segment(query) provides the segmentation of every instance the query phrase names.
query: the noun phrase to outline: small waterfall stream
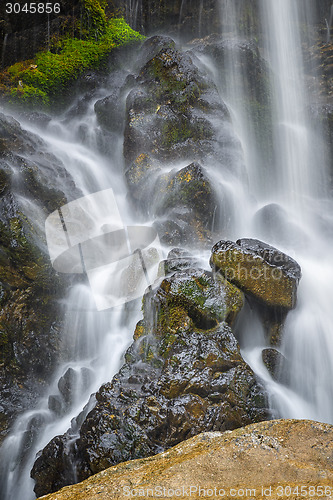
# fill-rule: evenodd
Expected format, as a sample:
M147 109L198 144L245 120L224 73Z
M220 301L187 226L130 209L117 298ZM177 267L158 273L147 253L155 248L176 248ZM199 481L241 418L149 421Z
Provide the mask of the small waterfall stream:
M131 342L135 326L141 315L141 302L137 300L102 311L97 310L94 296L88 283L82 281L73 285L64 301L64 312L66 320L63 333L63 350L67 355L52 378L51 384L35 409L24 413L19 417L9 436L4 442L0 452L1 461L0 470L0 498L8 500L29 500L35 498L33 491L34 482L30 477L30 471L34 463L36 454L55 436L64 433L84 408L87 413L94 403L92 395L119 370L124 352ZM72 118L69 110L67 118L61 117L50 122L47 128L42 129L25 123L26 128L39 135L46 142L46 148L61 160L73 177L78 188L85 195L113 187L118 208L124 223L134 222L128 210L126 200L126 192L122 175L122 141L120 135L114 134L112 142L113 153L111 158L100 153L99 149L103 147L93 108L95 101L109 92L104 87L90 103L85 114L80 118ZM112 80L114 86L118 76ZM119 78L125 78L126 73Z
M7 43L8 34L6 33L4 36L3 45L2 45L1 62L1 67L3 68L5 64L5 59Z
M265 165L259 155L247 156L248 146L253 147L253 139L250 135L251 123L245 120L239 92L225 94L230 101L236 127L244 149L250 185L256 197L259 209L273 203L283 211L286 223L285 234L279 234L278 227L275 234L265 225L255 223L253 218L247 234L276 246L295 258L301 264L303 275L299 288L299 298L297 308L287 315L281 351L289 362L290 368L285 386L276 383L268 373L261 359L261 351L267 346L260 325L254 321L249 325L242 325L243 353L244 357L266 384L271 400L271 406L277 417L306 418L333 423L332 387L333 373L332 311L330 304L333 294L330 250L332 243L332 202L329 198L327 162L320 124L309 113L309 105L314 96L308 94L302 56L302 45L306 40L312 17L311 3L305 1L300 8L300 3L287 1L261 0L261 20L265 43L263 52L271 70L271 87L274 97L272 112L274 156L272 166ZM240 89L233 83L244 78L235 61L234 70L229 70L232 89ZM220 2L224 9L229 9L229 16L235 16L235 6L226 0ZM243 213L251 209L245 199L242 209Z
M234 218L229 233L220 237L235 239L241 237L259 238L289 254L301 264L303 275L299 288L298 308L288 314L281 351L289 361L291 369L285 386L274 381L263 364L261 356L262 349L267 347L259 320L255 316L250 323L240 325L242 332L242 352L245 359L266 384L274 414L281 417L306 418L333 423L333 343L332 339L333 321L331 302L333 295L333 264L330 256L333 242L333 205L326 188L327 168L320 128L308 115L309 96L307 92L301 50L304 39L301 35L311 14L311 4L305 1L301 12L298 2L287 0L261 0L260 16L264 43L261 50L271 70L270 86L274 100L271 112L275 156L269 166L265 161L249 116L244 107L248 76L243 72L240 60L228 50L220 68L207 58L198 56L215 80L220 92L230 111L233 123L244 153L244 158L235 158L236 162L245 163L248 180L229 178L214 171L214 179L226 188L233 205ZM1 476L7 480L0 487L1 500L32 500L34 496L29 475L36 454L53 436L65 432L86 404L93 404L92 394L118 370L125 350L131 341L135 325L140 317L140 302L97 313L89 288L81 283L73 286L66 300L66 324L63 341L68 343L68 357L54 374L53 381L36 409L25 413L19 418L1 450ZM137 223L136 215L129 212L126 200L126 190L122 176L122 138L114 133L108 155L100 152L102 142L93 109L96 99L108 95L111 87L100 89L98 96L93 98L81 118L62 117L51 121L46 129L33 129L67 168L84 195L113 187L119 210L126 224ZM237 30L237 6L234 0L220 0L225 46L242 43L244 34ZM286 229L282 234L256 222L256 212L272 204L285 214ZM131 0L128 4L128 14L134 26L138 23L142 2ZM68 401L61 389L65 380L70 381L67 389ZM53 409L62 407L62 414L57 416ZM226 80L221 80L221 73L227 75Z

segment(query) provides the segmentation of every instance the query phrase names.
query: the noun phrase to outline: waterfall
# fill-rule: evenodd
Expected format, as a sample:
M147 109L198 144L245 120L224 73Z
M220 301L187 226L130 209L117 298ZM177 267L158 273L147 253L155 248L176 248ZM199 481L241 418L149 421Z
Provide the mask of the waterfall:
M4 68L5 64L5 58L6 48L8 35L7 32L4 36L3 44L2 48L1 59L1 67Z
M128 0L126 4L126 20L133 29L138 30L142 30L143 26L143 11L142 0Z
M274 229L274 219L259 223L253 219L250 235L277 246L294 257L301 264L303 275L300 283L297 308L288 314L284 330L281 352L288 361L290 368L284 375L288 382L283 386L274 381L264 366L261 357L261 350L267 346L263 333L257 333L255 346L253 326L243 325L243 355L259 376L265 381L274 415L289 418L308 418L333 423L332 387L333 371L333 318L330 303L333 296L332 276L333 268L330 257L332 242L332 202L329 198L327 162L320 124L309 114L310 106L316 98L307 92L307 83L302 54L303 45L309 44L308 36L312 17L310 2L291 2L287 0L261 0L260 15L263 37L261 53L267 60L270 70L270 86L273 99L271 111L274 156L271 165L264 164L260 155L250 157L247 148L251 141L248 130L254 127L246 119L241 100L242 86L235 84L244 78L237 60L222 66L228 77L233 91L227 90L226 94L233 112L233 119L243 145L250 186L257 199L258 208L273 210L279 208L284 215L284 235L278 226ZM236 5L226 0L220 2L227 22L226 36L230 36L230 17L234 16L234 24L238 40L242 34L237 30ZM246 200L242 209L246 211ZM258 142L255 149L259 152Z
M71 425L75 427L74 419L81 413L84 407L86 414L95 402L91 395L95 393L103 383L110 381L121 365L124 352L131 342L135 326L141 315L141 302L137 300L100 311L96 307L96 299L88 283L83 280L72 286L64 300L64 314L66 319L63 334L63 351L66 355L53 375L49 386L36 408L25 412L18 418L11 432L2 445L0 452L1 461L0 470L0 498L7 500L31 500L35 498L33 490L34 482L30 477L30 472L38 452L55 436L64 433ZM111 140L112 154L111 158L99 152L99 148L104 149L93 110L94 102L100 97L108 95L109 89L101 89L100 94L92 99L86 113L80 118L71 118L70 110L67 118L61 117L53 119L46 128L34 126L29 123L23 124L26 128L39 135L45 144L45 148L65 164L82 193L89 198L89 194L112 188L116 195L116 201L124 224L129 224L134 221L128 211L126 200L126 191L122 175L122 162L121 157L122 143L120 135L115 134ZM122 82L127 73L121 75ZM110 87L115 84L114 78Z
M120 367L122 354L129 343L137 315L137 311L133 311L130 324L126 325L123 307L106 312L98 312L94 307L94 302L88 287L81 284L73 287L66 301L67 316L63 340L66 344L68 356L53 376L53 380L45 395L35 409L24 413L17 421L11 433L4 443L1 450L1 474L2 482L0 492L1 498L12 500L20 498L26 500L35 498L33 491L33 481L30 477L30 471L35 461L36 453L46 445L53 436L66 432L71 422L82 410L87 403L86 413L93 403L89 396L98 390L101 384L111 379Z
M309 106L313 97L307 92L306 77L302 55L302 44L309 45L308 40L312 11L310 2L270 1L263 0L261 6L267 44L267 55L272 71L271 75L275 101L273 113L275 126L274 135L276 156L275 161L274 191L271 196L280 201L285 210L296 222L302 236L288 250L294 254L302 267L303 275L299 289L298 307L288 315L283 338L282 351L290 363L289 384L291 391L288 401L275 400L280 414L285 417L305 417L333 423L332 385L333 375L333 344L332 340L333 320L330 299L333 295L332 278L333 266L329 256L332 240L330 213L332 209L332 202L328 198L328 171L320 124L310 117ZM291 228L289 239L294 239Z
M246 176L228 175L212 168L212 177L228 194L232 207L232 227L221 233L221 238L251 237L260 239L279 248L297 260L302 268L297 307L287 315L282 344L279 348L290 366L283 385L273 380L262 361L261 352L267 345L259 319L253 315L250 322L239 324L242 353L245 359L266 385L274 415L281 417L306 418L333 423L333 316L331 303L333 296L333 265L331 255L333 240L333 204L329 196L327 162L320 126L309 112L312 96L307 89L307 79L302 53L303 45L308 43L309 21L312 17L310 1L260 0L257 16L260 31L259 50L250 32L240 24L240 2L233 0L219 0L222 30L221 61L213 60L209 55L197 54L198 59L214 79L221 95L230 112L232 123L244 155L232 152L235 172L246 170ZM6 500L30 500L34 498L32 481L29 475L37 453L56 435L64 433L86 405L86 412L95 401L89 396L98 390L101 384L112 379L121 364L124 351L131 341L135 325L141 315L139 301L98 313L89 287L82 281L69 290L64 307L66 322L63 341L66 345L67 358L62 361L38 406L20 416L1 449L1 477L0 496ZM51 151L66 167L84 196L112 188L125 225L136 224L138 216L129 210L126 198L127 193L123 178L122 139L121 134L110 134L109 144L101 137L94 113L94 102L110 94L114 82L111 77L107 89L99 89L80 118L73 118L70 113L63 117L55 118L43 129L25 122L24 127L37 133ZM244 62L250 53L257 59L261 58L267 66L269 97L265 103L258 103L261 112L266 105L267 128L258 129L254 121L254 109L246 106L247 101L255 101ZM130 0L127 4L127 18L132 26L137 26L142 18L142 1ZM283 229L276 224L274 216L281 217ZM181 21L186 0L182 0ZM6 34L3 47L2 62L6 43ZM265 218L258 217L265 210Z

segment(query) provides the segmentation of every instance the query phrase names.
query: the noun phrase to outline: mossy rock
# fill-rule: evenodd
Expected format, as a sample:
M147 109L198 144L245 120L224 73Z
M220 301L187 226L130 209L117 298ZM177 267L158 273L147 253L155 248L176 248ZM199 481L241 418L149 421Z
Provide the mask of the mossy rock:
M210 122L201 110L200 103L207 92L217 91L212 82L202 75L194 64L189 54L184 54L174 49L174 42L170 39L165 38L162 43L163 48L142 67L137 78L135 87L130 93L127 100L124 152L126 160L130 163L140 154L149 154L162 160L178 159L190 156L194 149L202 157L208 150L212 150L208 143L215 138L215 133ZM154 53L154 47L162 46L159 40L154 37L145 42L142 49L142 55Z
M229 281L233 283L244 292L269 307L289 310L296 306L297 290L298 283L301 276L300 266L291 258L282 252L267 244L256 240L244 239L239 240L235 243L230 241L220 241L212 248L211 266L218 271Z
M165 335L165 330L173 331L183 330L183 325L184 317L180 310L186 311L187 315L196 327L200 329L207 330L216 327L219 322L226 321L232 324L243 305L243 295L237 288L224 280L215 281L206 271L192 269L178 272L163 280L155 296L151 299L148 294L144 300L144 307L149 307L150 300L159 301L159 319L156 334Z
M172 171L166 176L160 178L155 187L156 192L155 196L159 201L159 205L157 215L165 214L182 206L186 207L194 212L200 219L204 226L212 222L212 215L217 204L217 201L209 178L204 168L199 163L193 163L176 172Z
M120 461L152 455L159 451L164 450L203 430L226 430L269 418L265 394L250 368L243 360L238 343L225 319L232 324L243 304L243 294L226 280L214 279L211 273L198 269L189 268L177 271L163 280L157 288L146 293L143 305L143 318L136 326L133 343L125 354L125 363L110 383L103 385L96 395L97 404L84 419L73 455L69 453L69 444L77 431L76 424L65 435L54 438L44 449L33 467L32 475L36 480L36 494L41 495L59 488L63 485L78 479L82 479ZM70 476L68 465L70 459L76 463L75 478ZM183 251L173 249L171 257L185 257Z

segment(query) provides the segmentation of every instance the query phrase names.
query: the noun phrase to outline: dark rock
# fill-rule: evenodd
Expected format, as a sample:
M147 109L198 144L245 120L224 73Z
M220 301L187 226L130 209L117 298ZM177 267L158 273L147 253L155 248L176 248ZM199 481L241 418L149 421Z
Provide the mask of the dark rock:
M160 160L168 160L186 158L195 151L198 159L212 151L211 141L216 134L211 123L201 109L199 97L203 102L207 94L206 90L214 87L212 82L208 83L207 78L200 74L189 55L182 54L170 47L162 50L142 68L137 79L137 87L131 91L127 99L127 117L125 131L124 152L126 160L131 164L141 153L158 155Z
M273 247L258 240L248 239L241 239L234 243L230 241L221 241L212 248L211 266L220 271L226 278L237 286L247 294L266 306L273 308L287 310L294 308L296 304L297 288L301 275L301 270L297 262L285 254Z
M242 294L226 281L214 280L210 273L200 270L188 269L176 273L165 279L159 287L145 295L143 307L144 317L137 325L134 336L135 341L125 355L126 362L111 383L106 384L96 393L97 404L84 421L71 458L77 465L76 474L78 481L121 461L151 455L160 452L202 431L234 429L252 422L269 418L264 394L253 373L241 357L238 344L227 321L232 324L243 303ZM36 481L35 490L38 496L55 490L68 483L68 468L69 454L65 444L71 442L73 430L51 441L43 451L35 463L32 474ZM171 258L187 257L181 252L173 251Z
M155 225L163 242L171 245L190 244L199 246L210 241L210 234L214 226L225 227L232 218L230 202L221 185L217 197L205 169L205 165L215 165L219 171L245 178L245 172L240 144L232 129L229 112L221 100L216 87L203 69L199 69L200 61L193 55L175 50L173 41L166 37L154 37L145 42L141 50L145 57L148 52L155 53L158 47L164 47L141 68L134 87L127 96L124 141L124 154L126 161L126 178L134 206L145 214L155 218ZM176 168L170 170L170 164L176 164Z
M154 58L160 51L167 49L176 49L176 45L174 40L168 36L158 35L146 39L142 45L137 63L139 67L137 68L139 69L150 60Z
M273 379L281 383L287 380L287 361L285 357L277 350L272 348L267 348L262 351L262 359L267 369L271 375Z
M192 257L188 251L181 248L173 248L168 254L167 259L160 263L160 276L166 276L177 271L187 270L186 269L199 267L199 260Z
M62 398L58 395L50 395L48 399L48 408L56 414L56 415L61 416L63 412L63 405Z
M125 117L125 105L126 97L129 91L135 85L135 79L134 75L128 75L128 72L124 70L114 70L112 73L112 78L108 85L112 84L112 92L105 98L97 100L94 106L94 109L99 125L107 131L112 132L121 133L124 125ZM97 83L100 87L100 82Z
M204 168L197 163L193 163L176 172L173 170L167 174L161 175L155 185L151 203L154 208L154 213L159 217L163 216L177 223L180 229L182 244L203 240L206 244L210 239L210 232L213 228L213 219L216 208L218 204L218 200L212 188L211 182Z
M121 104L120 95L119 91L115 90L110 95L96 102L94 107L95 111L99 124L109 130L114 131L119 131L119 125L123 120L123 107Z

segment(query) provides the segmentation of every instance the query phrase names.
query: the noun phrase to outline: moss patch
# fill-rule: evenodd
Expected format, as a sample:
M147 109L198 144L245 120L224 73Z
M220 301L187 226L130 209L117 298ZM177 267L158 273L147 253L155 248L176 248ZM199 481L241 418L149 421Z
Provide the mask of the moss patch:
M16 63L5 70L0 76L0 80L5 94L11 103L28 104L33 107L46 105L52 102L57 93L67 87L70 82L75 79L86 70L99 67L113 49L133 41L145 38L130 28L123 19L113 19L107 20L102 8L97 0L84 0L87 7L81 23L80 31L83 38L72 38L68 36L52 42L51 50L44 51L37 53L35 59Z

